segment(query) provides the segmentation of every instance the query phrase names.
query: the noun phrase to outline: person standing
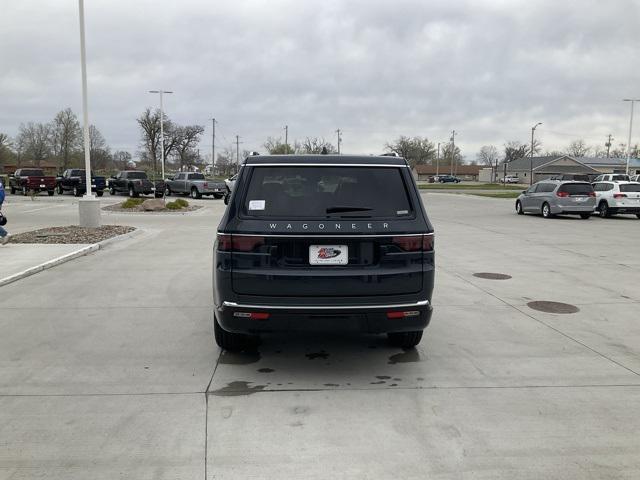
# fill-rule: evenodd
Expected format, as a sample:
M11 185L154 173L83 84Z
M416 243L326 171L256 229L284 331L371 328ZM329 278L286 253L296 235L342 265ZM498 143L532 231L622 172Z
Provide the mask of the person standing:
M4 245L8 242L9 238L8 232L0 225L0 245ZM4 218L3 217L1 211L2 207L5 197L5 192L2 180L0 180L0 219Z

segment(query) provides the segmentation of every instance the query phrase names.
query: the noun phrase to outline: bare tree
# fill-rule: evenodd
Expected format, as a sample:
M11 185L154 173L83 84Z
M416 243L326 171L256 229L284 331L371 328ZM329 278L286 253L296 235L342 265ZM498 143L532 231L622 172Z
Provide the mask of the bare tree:
M337 149L329 142L323 138L317 137L306 137L300 146L302 153L309 154L321 154L326 149L326 153L337 153Z
M77 117L70 108L68 108L57 113L51 125L51 143L53 154L58 159L59 167L63 170L69 168L73 156L78 153L81 147L81 129Z
M114 168L118 170L127 170L131 164L132 156L129 152L125 151L115 151L111 157Z
M583 139L577 139L579 140L572 141L566 149L565 153L573 157L583 157L588 155L591 149L586 143Z
M11 139L7 134L0 132L0 171L2 171L5 163L8 160L13 156L13 152L11 150L13 143Z
M141 159L150 163L153 167L154 171L157 171L159 151L161 142L160 139L160 109L153 111L148 107L137 120L141 133L141 144L143 151L141 154Z
M24 158L31 160L35 166L40 166L40 163L48 158L51 154L50 145L51 127L47 124L29 122L26 124L21 124L19 130L17 141L22 151L21 152Z
M174 135L176 143L175 148L175 155L179 162L179 167L181 171L186 166L191 166L198 162L199 156L194 150L198 144L201 136L204 132L204 127L200 125L190 125L192 126L176 127L174 129Z
M409 162L411 166L432 163L436 157L436 149L433 143L429 141L426 137L421 137L417 136L412 138L404 136L401 136L392 143L388 143L384 146L389 152L393 152L404 158Z
M105 169L109 164L111 159L110 150L104 137L95 125L90 125L89 128L90 153L90 157L93 167L97 169Z
M498 151L496 147L492 145L483 146L477 154L476 157L479 164L493 167L497 164L499 157Z
M268 137L263 146L267 150L269 154L287 154L300 153L301 146L298 142L294 142L294 145L288 144L283 143L281 137L277 138L272 137Z

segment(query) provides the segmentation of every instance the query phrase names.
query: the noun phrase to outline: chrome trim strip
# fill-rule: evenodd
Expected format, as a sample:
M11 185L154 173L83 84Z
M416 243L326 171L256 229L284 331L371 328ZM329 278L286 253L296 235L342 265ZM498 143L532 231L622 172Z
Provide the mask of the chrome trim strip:
M257 167L264 166L317 166L340 167L376 167L409 168L408 165L382 164L356 163L349 163L351 164L343 163L294 163L296 162L289 163L247 163L244 165L249 166Z
M416 235L434 236L435 232L427 233L392 234L381 234L345 235L338 234L334 235L318 234L277 234L251 234L227 233L217 232L217 235L224 235L222 236L230 235L250 237L286 237L307 238L311 237L316 238L367 238L390 237L418 236Z
M288 306L280 305L257 305L239 304L235 302L223 301L222 306L226 307L252 309L268 309L286 310L290 309L297 310L328 310L351 309L367 309L371 308L378 309L388 309L427 306L430 304L429 300L422 300L413 303L399 304L388 304L366 305L339 305L327 306L311 305L307 306L303 305Z

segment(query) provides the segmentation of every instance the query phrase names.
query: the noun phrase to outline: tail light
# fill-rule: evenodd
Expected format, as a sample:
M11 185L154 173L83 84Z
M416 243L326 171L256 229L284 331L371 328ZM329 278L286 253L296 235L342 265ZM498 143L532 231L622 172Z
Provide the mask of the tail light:
M203 186L206 187L208 187L208 183L206 182L204 182Z
M253 251L256 247L263 245L265 242L265 238L258 236L242 236L226 234L218 234L217 237L219 251L228 251L249 252Z
M569 197L569 193L565 191L558 191L556 194L557 196L562 198Z
M387 318L390 319L401 319L403 318L419 316L421 312L417 311L390 311L388 312L387 313Z
M433 251L434 245L434 234L426 234L424 235L398 236L392 238L392 243L407 252L428 251Z
M590 191L588 194L589 197L596 197L595 191Z
M627 196L626 194L620 193L615 193L614 195L613 193L613 198L618 199L622 198L626 198Z

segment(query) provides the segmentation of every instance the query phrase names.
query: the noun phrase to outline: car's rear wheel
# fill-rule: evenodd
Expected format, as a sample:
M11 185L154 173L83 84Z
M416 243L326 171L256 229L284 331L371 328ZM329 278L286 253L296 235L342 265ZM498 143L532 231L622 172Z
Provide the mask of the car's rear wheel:
M524 213L521 202L518 200L515 205L516 211L518 215L523 215Z
M78 190L77 186L74 186L73 189L73 193L74 197L79 197L80 195L79 188Z
M412 331L410 332L393 332L387 334L388 338L388 343L393 346L404 348L410 348L414 347L419 344L421 340L423 335L423 331Z
M23 186L22 189L22 194L23 196L27 196L28 192L28 190L26 186Z
M219 347L229 351L241 351L257 347L259 337L252 335L230 332L223 329L214 315L214 334L216 342Z
M542 216L545 218L549 218L553 217L553 214L551 212L550 206L549 204L545 202L542 207Z
M191 190L191 197L194 199L200 199L202 196L199 192L196 187L193 187Z
M213 194L213 195L215 199L219 199L223 197L225 195L221 194Z
M49 196L53 196L55 192L54 190L49 190L47 191L48 195Z
M165 189L165 196L171 196L171 190L169 186L166 186Z
M580 216L582 219L589 219L591 216L591 214L589 213L581 213Z
M96 195L99 197L102 197L104 192L102 191L96 191Z
M137 196L137 195L134 190L133 186L129 186L128 191L128 193L129 197L133 198Z
M116 191L115 188L111 187L109 191L110 195L116 195Z
M599 205L598 209L600 217L603 218L607 218L611 216L611 213L607 203L608 202L602 201Z
M61 195L64 193L62 186L63 185L58 185L57 188L57 192L60 196Z

